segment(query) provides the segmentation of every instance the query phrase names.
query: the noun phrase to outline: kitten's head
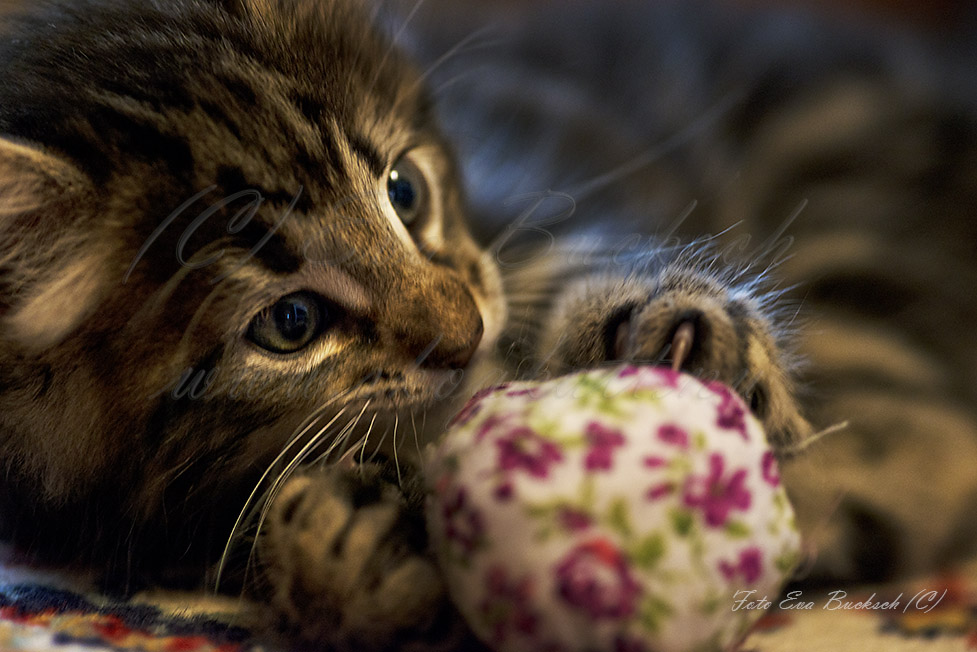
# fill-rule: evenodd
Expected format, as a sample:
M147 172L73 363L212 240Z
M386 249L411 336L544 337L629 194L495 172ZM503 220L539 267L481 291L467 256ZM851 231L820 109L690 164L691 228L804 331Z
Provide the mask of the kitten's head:
M0 88L0 287L0 457L17 487L30 487L54 505L125 484L130 490L121 507L148 519L178 492L206 493L280 449L305 418L322 408L320 424L345 407L347 415L385 413L431 403L498 334L504 311L496 267L467 233L455 168L436 127L419 75L374 29L358 3L345 0L177 0L165 3L66 0L35 7L25 16L7 20L0 52L4 73Z

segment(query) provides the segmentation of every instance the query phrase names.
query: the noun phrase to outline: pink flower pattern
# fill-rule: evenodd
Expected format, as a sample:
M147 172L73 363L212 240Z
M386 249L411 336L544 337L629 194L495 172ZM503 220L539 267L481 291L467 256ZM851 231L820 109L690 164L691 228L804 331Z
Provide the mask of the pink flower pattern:
M674 493L676 488L674 484L670 482L664 482L653 486L646 491L646 499L650 501L656 501L661 499Z
M739 577L743 579L746 583L751 584L758 580L763 575L763 553L758 547L752 547L741 551L739 557L738 562L734 564L724 560L719 563L719 569L721 573L728 581L732 581Z
M498 502L507 502L513 499L515 491L511 481L506 481L496 487L493 493L493 495Z
M539 621L538 615L531 609L533 589L532 578L527 576L516 580L509 579L505 568L499 565L490 567L484 580L486 591L485 596L478 607L479 616L491 626L491 643L496 646L502 644L514 633L532 637L536 634Z
M556 567L558 594L566 603L583 612L593 620L620 619L628 618L635 612L637 601L642 591L641 587L632 577L627 557L608 539L597 539L577 546Z
M685 449L689 446L689 436L686 430L674 424L666 424L659 427L657 434L658 439L664 443L676 446Z
M714 381L706 385L711 391L720 397L721 401L717 411L716 425L722 429L737 431L746 442L750 439L746 429L745 417L746 413L745 406L740 398L733 393L725 384Z
M659 367L655 370L660 379L661 378L666 386L674 389L678 389L678 382L681 377L681 373L676 371L669 367Z
M484 541L485 530L482 516L470 503L465 488L458 488L442 504L442 516L444 524L444 530L446 538L458 546L463 554L469 555L477 549Z
M504 471L522 470L533 477L542 479L549 477L549 470L551 466L563 460L563 454L559 446L541 436L530 428L524 427L517 427L496 442L499 452L499 468Z
M475 434L475 441L479 443L501 426L505 425L510 419L509 415L491 415L482 422Z
M681 373L675 371L668 367L657 367L651 368L647 367L625 366L618 374L618 378L628 378L635 377L639 381L629 388L633 390L645 388L651 389L660 388L666 388L677 389Z
M558 517L561 526L568 532L577 532L585 530L592 525L593 520L586 512L569 507L565 507L559 510Z
M652 469L658 469L667 466L667 461L663 457L657 456L646 456L643 461L643 465L647 468Z
M584 467L589 471L600 471L611 470L613 466L613 455L614 449L623 446L626 442L624 435L618 430L607 428L596 422L590 422L586 428L585 435L590 447L584 459Z
M537 399L540 395L540 390L536 387L514 390L506 392L506 396L511 398L520 397L526 397L532 399Z
M710 527L721 527L726 524L730 512L734 510L746 511L751 505L751 495L745 484L747 469L735 470L729 477L724 477L725 460L720 454L714 453L709 459L710 471L708 476L692 476L687 479L683 497L684 504L689 507L701 509L706 523Z
M781 478L775 456L771 451L767 451L763 454L762 461L762 478L772 487L779 487L781 483Z
M482 410L482 400L503 387L487 388L476 392L457 415L448 423L449 427L453 427L463 425L469 422Z

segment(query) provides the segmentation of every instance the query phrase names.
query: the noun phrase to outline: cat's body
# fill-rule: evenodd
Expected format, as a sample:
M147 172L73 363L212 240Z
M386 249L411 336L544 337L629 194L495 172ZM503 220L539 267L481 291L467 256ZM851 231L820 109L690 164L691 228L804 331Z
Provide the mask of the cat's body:
M617 359L670 360L678 326L690 324L694 338L683 367L734 384L763 419L773 444L786 456L811 432L795 398L789 331L796 306L755 279L774 262L792 283L823 274L816 258L783 259L775 227L807 200L797 224L830 224L845 201L869 201L856 192L826 199L808 182L859 171L822 172L789 162L809 158L833 170L838 144L819 131L824 113L868 160L909 166L893 183L910 194L928 162L855 139L884 116L900 128L915 112L875 115L891 99L869 87L835 98L830 84L797 106L777 94L782 80L763 77L767 62L746 58L740 82L693 67L679 49L645 82L626 64L602 80L600 61L647 57L651 66L671 50L642 47L643 24L669 31L650 10L623 5L618 20L595 21L585 6L569 9L560 24L526 20L526 32L471 66L481 83L468 84L443 64L415 70L372 26L362 7L345 0L178 0L156 3L64 0L5 19L0 94L0 450L0 533L45 559L98 565L114 581L212 569L231 538L225 573L240 572L260 521L258 589L298 638L361 649L406 639L450 639L453 619L426 551L416 482L409 471L414 439L435 437L455 401L481 384L516 376L541 377ZM948 184L945 221L955 229L939 249L951 257L974 231L966 219L973 152L962 142L958 165L937 178ZM810 345L818 373L851 383L817 400L819 426L855 417L859 372L831 367L831 356ZM717 233L738 220L753 247L677 246L668 227L695 201L682 235ZM434 48L433 61L467 35L437 26L446 7L429 6L408 30ZM897 213L911 242L923 211L900 201L857 211L866 226ZM934 366L932 393L954 390L947 401L972 402L972 365L969 378ZM448 140L457 148L487 250L468 235L465 201ZM815 466L795 484L801 502L835 495ZM824 558L849 575L850 546L837 540ZM960 427L944 435L964 452L973 416L962 407ZM830 113L832 102L862 101L865 114ZM447 128L442 132L424 84L433 82ZM615 27L632 26L633 46L621 48ZM397 458L392 465L369 462L378 448ZM672 90L674 103L645 96L659 87ZM974 308L963 295L953 305L965 320ZM887 433L869 422L857 442ZM923 94L939 118L944 96ZM962 103L961 138L974 132ZM935 364L951 363L934 337ZM846 305L827 290L823 304ZM926 433L910 427L901 442Z

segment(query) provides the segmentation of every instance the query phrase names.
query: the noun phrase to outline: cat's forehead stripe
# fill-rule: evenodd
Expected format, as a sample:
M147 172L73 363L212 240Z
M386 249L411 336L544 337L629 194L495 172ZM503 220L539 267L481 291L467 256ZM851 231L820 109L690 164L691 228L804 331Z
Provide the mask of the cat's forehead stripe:
M335 137L336 129L330 129L321 140L321 145L326 164L329 166L333 174L336 178L349 179L349 169L342 142Z
M386 163L381 155L378 151L369 141L355 133L349 131L346 135L351 151L364 160L374 176L378 178L382 177L386 169Z
M237 236L248 251L254 253L254 258L270 271L281 274L289 274L297 272L302 266L304 262L300 254L296 253L281 233L269 231L266 226L252 222L245 227Z

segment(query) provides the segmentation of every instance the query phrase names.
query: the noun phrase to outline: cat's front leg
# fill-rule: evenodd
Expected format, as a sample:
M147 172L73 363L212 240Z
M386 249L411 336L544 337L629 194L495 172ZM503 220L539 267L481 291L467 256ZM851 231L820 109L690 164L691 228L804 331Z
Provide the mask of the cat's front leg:
M274 499L258 543L264 584L277 619L275 626L291 640L317 650L355 651L408 650L448 650L464 644L468 633L447 598L442 578L429 551L423 516L423 498L416 475L402 463L400 478L392 464L364 463L306 469L289 480Z

